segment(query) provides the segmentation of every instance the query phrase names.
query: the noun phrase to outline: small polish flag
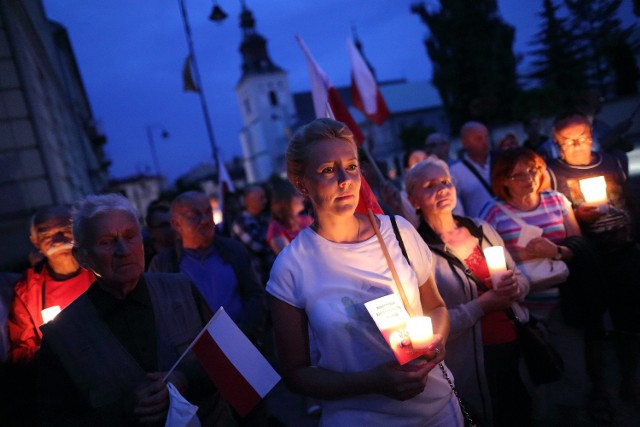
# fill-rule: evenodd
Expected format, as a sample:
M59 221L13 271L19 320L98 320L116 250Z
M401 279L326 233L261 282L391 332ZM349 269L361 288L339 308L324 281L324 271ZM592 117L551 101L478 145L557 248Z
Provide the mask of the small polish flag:
M246 416L267 394L279 381L280 377L257 349L241 331L234 322L221 307L194 341L192 349L196 357L225 399L241 416Z

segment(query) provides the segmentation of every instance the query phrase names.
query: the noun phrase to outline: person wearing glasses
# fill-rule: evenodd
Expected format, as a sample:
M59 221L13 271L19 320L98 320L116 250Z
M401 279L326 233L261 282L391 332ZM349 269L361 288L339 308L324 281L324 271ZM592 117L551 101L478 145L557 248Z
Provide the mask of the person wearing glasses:
M567 260L572 259L573 254L570 248L561 244L566 237L580 235L580 229L569 201L562 193L548 189L548 176L546 172L546 164L540 156L528 148L521 147L505 151L496 159L491 174L492 188L498 200L487 203L479 216L495 228L504 240L506 248L517 262L535 258L545 258ZM528 225L539 228L539 236L532 239L521 246L525 240L520 238L523 226L514 217L518 218Z
M640 406L640 315L637 306L640 295L638 280L640 276L640 252L634 232L637 213L632 210L634 206L628 186L627 177L619 160L611 154L604 152L592 152L592 131L588 117L578 112L562 113L554 120L553 137L560 151L560 158L549 164L552 188L564 194L572 204L581 232L595 245L605 279L599 286L599 306L592 306L585 319L587 368L593 389L588 407L593 418L602 423L612 422L613 412L605 384L606 373L602 361L602 351L607 333L604 324L604 313L608 310L613 326L613 335L618 351L621 373L620 395L636 406ZM606 182L606 203L598 205L586 202L580 187L581 179L603 176Z

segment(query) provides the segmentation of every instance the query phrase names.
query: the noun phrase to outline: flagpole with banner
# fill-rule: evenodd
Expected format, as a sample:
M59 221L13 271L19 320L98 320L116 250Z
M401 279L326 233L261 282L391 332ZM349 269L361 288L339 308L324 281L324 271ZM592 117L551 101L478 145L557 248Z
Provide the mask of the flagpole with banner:
M214 165L218 168L219 164L218 157L218 149L216 144L204 90L201 79L192 38L191 28L189 23L188 16L185 4L185 0L178 0L188 47L189 54L185 63L185 67L190 66L187 70L192 72L189 75L192 79L193 88L187 89L198 93L203 114L208 137L211 147ZM183 78L186 72L183 68ZM220 175L218 170L218 181Z

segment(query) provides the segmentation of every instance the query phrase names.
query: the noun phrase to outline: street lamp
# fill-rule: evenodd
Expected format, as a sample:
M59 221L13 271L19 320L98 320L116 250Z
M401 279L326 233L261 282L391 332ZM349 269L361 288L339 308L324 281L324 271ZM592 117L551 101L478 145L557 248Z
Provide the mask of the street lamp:
M160 130L160 134L161 138L166 139L169 137L169 132L165 129L160 126L156 125L147 125L146 128L147 137L151 152L156 174L161 177L162 174L158 157L153 136L153 130L156 129Z

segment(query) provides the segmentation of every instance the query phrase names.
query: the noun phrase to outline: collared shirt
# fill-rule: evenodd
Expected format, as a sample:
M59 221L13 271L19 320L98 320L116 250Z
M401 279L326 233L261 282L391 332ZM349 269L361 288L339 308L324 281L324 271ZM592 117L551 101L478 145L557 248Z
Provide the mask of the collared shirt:
M141 277L136 287L123 299L118 299L99 286L99 279L90 287L87 293L99 316L107 325L113 334L141 367L147 372L157 371L157 351L155 317L145 279Z
M450 172L456 187L457 197L457 205L453 212L459 216L478 217L482 209L488 202L493 200L492 196L483 185L462 161L459 161L450 167ZM491 186L490 176L491 166L491 155L488 156L484 165L479 165L469 158L466 152L462 158L467 160L485 180Z

